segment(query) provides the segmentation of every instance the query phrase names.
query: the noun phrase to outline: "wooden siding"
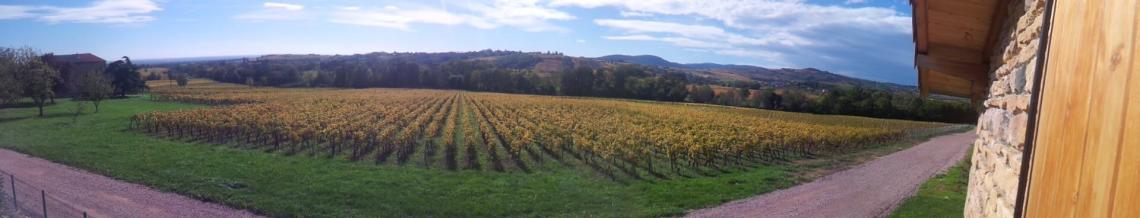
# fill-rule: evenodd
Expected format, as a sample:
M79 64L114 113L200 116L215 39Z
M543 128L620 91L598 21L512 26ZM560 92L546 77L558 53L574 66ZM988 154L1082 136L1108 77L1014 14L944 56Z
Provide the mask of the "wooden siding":
M1055 4L1047 53L1039 102L1037 122L1024 213L1024 217L1140 217L1140 99L1140 65L1140 57L1134 54L1140 49L1136 32L1140 28L1136 18L1140 8L1136 0L1057 0Z

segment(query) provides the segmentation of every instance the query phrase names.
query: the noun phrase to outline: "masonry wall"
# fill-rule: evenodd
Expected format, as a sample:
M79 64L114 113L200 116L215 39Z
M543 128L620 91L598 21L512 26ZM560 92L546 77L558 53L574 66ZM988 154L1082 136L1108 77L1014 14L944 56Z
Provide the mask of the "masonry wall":
M1002 31L992 53L990 71L991 86L976 130L978 137L974 143L973 157L965 213L965 217L1012 217L1014 204L1016 200L1028 118L1027 111L1032 91L1032 83L1036 65L1040 28L1042 24L1045 0L1012 0L1006 6L1008 12L1003 25Z

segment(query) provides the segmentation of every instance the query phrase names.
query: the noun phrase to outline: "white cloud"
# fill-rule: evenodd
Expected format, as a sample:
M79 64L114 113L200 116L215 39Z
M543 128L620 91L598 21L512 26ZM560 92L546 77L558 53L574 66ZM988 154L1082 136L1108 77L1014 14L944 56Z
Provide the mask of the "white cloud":
M642 41L657 41L657 39L658 38L647 35L625 35L621 36L606 36L602 37L605 39L614 40L621 40Z
M28 5L0 5L0 19L16 19L33 18L37 20L49 23L115 23L120 24L149 22L156 19L148 14L162 10L155 2L148 0L100 0L83 7L30 6Z
M626 11L624 10L619 12L619 15L623 17L652 17L653 15L654 14L642 12L628 11Z
M32 12L33 8L26 6L18 6L0 5L0 20L5 19L16 19L32 17L35 15Z
M783 55L781 53L761 50L753 49L748 50L742 49L731 49L729 50L719 50L714 52L718 54L735 56L756 58L770 60L775 60L782 59Z
M791 46L804 45L811 44L806 40L800 39L792 35L776 33L770 34L764 38L755 38L729 32L721 28L712 26L684 24L657 21L631 20L599 19L594 22L599 25L621 30L630 33L658 33L678 35L683 37L701 39L711 41L716 41L734 45L768 45L774 43ZM708 45L703 43L695 43L698 45ZM691 43L674 43L679 45Z
M456 25L470 23L474 26L481 28L492 28L491 26L472 21L473 19L441 10L433 9L418 9L414 10L388 11L386 10L342 10L334 14L330 21L336 23L392 28L404 30L410 30L410 24L417 23L449 25Z
M280 9L290 11L299 11L304 9L304 5L296 4L283 3L273 2L265 2L262 6L268 9Z
M255 21L274 21L299 20L308 19L308 14L304 11L305 5L273 2L265 2L259 10L237 15L233 18L240 20Z
M606 36L601 37L610 40L642 41L653 41L664 42L686 48L698 48L702 49L721 48L729 48L730 46L721 43L711 42L688 38L682 37L657 37L641 34L636 35Z
M628 32L637 33L670 33L688 37L713 38L728 35L723 29L709 26L681 24L675 23L654 21L636 20L598 19L594 21L597 25L620 29Z
M679 0L628 1L620 0L552 0L549 5L556 6L568 6L588 8L607 7L616 7L626 11L668 15L695 15L721 21L727 26L735 28L788 31L811 28L831 24L839 24L873 26L908 32L910 31L910 22L909 18L890 8L865 7L855 8L809 4L799 0L759 0L751 1L729 0L707 0L701 1Z
M468 3L467 8L476 13L479 18L496 25L503 25L521 28L527 31L535 32L544 31L557 31L564 32L569 30L552 24L546 21L553 20L572 20L577 18L567 13L543 6L539 5L537 0L495 0L490 4Z
M587 41L583 39L579 39L575 41L578 43L581 44L588 42Z
M853 4L859 4L864 3L868 0L847 0L843 3L848 5Z
M614 0L550 0L547 5L557 8L577 7L591 9L605 7L615 9L624 17L638 13L654 16L656 21L607 20L595 24L617 30L625 35L621 37L608 37L612 40L635 40L668 42L683 49L704 50L716 54L752 58L763 64L772 64L771 59L784 60L785 66L800 67L816 67L843 72L862 72L866 76L883 78L884 73L894 73L896 78L913 78L912 59L913 49L909 43L911 31L911 21L909 16L893 8L849 5L823 5L801 0L640 0L636 1ZM726 49L695 48L704 44L685 43L681 38L726 45ZM845 0L853 4L866 2L866 0ZM837 59L818 58L827 55L842 57ZM914 81L893 80L906 84ZM677 22L665 25L662 21Z

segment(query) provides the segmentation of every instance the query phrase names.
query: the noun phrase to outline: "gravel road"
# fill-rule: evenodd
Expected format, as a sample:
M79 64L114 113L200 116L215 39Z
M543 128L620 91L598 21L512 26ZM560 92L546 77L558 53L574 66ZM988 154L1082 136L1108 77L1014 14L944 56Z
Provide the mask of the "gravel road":
M954 165L962 159L975 138L974 131L937 137L908 149L891 154L844 171L829 175L812 182L758 196L732 202L716 207L693 211L686 217L853 217L883 217L889 214L899 203L913 195L921 183Z
M200 201L176 194L163 192L144 186L125 182L5 149L0 149L0 170L11 174L22 183L17 183L18 200L24 207L33 209L23 209L21 213L37 216L41 216L39 189L43 189L47 196L49 217L82 217L82 212L86 211L89 217L146 217L151 218L174 217L260 217L247 211L239 210L217 204ZM9 195L11 186L8 176L4 174L4 192ZM11 204L10 199L5 199L4 204ZM72 205L73 208L64 205Z

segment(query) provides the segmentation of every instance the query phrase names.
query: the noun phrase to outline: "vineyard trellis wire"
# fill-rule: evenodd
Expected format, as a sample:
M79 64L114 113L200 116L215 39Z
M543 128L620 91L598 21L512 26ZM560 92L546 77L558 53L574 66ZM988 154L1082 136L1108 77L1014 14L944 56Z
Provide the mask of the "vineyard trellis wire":
M31 217L62 217L67 218L76 217L80 217L84 218L89 217L87 212L75 206L60 200L42 187L39 187L20 179L13 174L0 170L0 204L0 215L7 213L18 217L22 216Z
M258 88L215 83L200 83L186 87L155 88L152 95L155 100L199 103L217 106L197 109L139 114L131 118L131 128L154 136L278 152L342 157L352 160L371 159L379 164L417 165L425 167L439 166L452 170L481 170L529 172L549 160L586 166L611 177L625 176L639 178L646 176L665 178L675 175L714 172L735 168L747 168L758 163L779 162L815 154L853 151L871 145L893 142L912 131L943 127L948 124L838 116L826 116L723 107L594 99L435 90L398 89L367 89L349 90Z

